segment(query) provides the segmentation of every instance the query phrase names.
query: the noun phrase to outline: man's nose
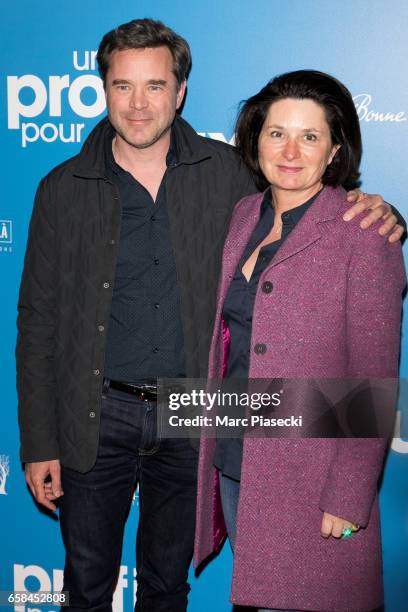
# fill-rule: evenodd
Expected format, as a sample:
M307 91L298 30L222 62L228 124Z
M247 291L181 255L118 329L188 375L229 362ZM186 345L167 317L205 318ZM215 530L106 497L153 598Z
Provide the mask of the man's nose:
M130 104L131 108L133 108L137 110L145 109L148 103L146 95L143 89L141 88L135 88L132 93L130 100Z

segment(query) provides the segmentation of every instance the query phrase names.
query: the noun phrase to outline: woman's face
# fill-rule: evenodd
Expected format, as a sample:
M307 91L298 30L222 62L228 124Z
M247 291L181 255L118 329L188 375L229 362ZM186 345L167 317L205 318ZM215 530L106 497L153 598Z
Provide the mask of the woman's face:
M258 145L259 164L267 180L276 188L283 190L306 192L316 191L322 186L321 179L328 165L332 160L340 145L332 145L330 131L323 108L313 100L307 99L293 99L289 98L277 101L271 105L259 136Z

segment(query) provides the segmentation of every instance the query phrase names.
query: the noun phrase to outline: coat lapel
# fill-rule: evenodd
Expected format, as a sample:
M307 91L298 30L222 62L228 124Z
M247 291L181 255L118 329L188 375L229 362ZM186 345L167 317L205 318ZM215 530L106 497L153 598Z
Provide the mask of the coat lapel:
M236 268L248 242L259 220L260 208L265 194L261 193L254 196L248 196L233 221L233 230L228 237L224 249L224 267L222 277L223 282L220 291L220 296L223 301L229 286L230 281L235 273Z
M216 315L210 353L208 378L219 377L222 369L221 316L226 295L237 265L248 241L258 221L260 209L263 199L263 193L259 193L252 196L246 197L243 202L239 205L239 209L234 212L229 232L224 247L222 269L218 294Z
M279 265L283 261L304 250L321 238L321 232L320 225L321 223L335 219L338 213L339 208L345 198L345 192L343 188L336 188L326 187L307 211L280 248L271 262L269 268Z

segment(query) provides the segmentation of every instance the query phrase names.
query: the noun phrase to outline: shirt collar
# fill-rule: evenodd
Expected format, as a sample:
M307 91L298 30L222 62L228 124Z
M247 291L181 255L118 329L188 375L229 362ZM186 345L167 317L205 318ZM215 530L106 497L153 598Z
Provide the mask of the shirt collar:
M117 164L114 158L112 148L112 141L114 136L114 132L112 130L110 133L109 131L105 140L105 153L106 165L110 170L116 174L121 174L119 173L125 172L122 167ZM166 167L177 165L178 161L178 156L177 143L175 131L172 126L170 137L170 144L168 152L166 158Z
M317 198L320 194L323 188L315 194L305 202L283 213L281 217L283 225L290 224L294 225L298 223L306 211ZM261 209L261 216L269 207L273 207L273 200L271 186L265 192L264 198L262 202Z

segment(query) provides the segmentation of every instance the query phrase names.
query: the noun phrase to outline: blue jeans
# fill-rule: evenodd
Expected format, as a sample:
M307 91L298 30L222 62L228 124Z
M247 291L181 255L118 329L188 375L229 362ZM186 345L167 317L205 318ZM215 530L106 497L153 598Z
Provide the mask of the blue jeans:
M234 551L236 536L236 520L239 496L240 488L240 482L226 476L220 471L220 489L223 512L229 540L233 551ZM258 612L281 612L280 610L263 608L258 610ZM241 606L236 608L237 612L240 610L249 610L249 608L242 608ZM286 612L296 612L287 610Z
M94 467L84 474L66 468L62 468L62 484L64 492L60 505L60 521L66 552L64 576L64 589L70 592L70 605L65 611L111 612L113 595L120 565L124 527L128 515L135 486L139 484L139 521L136 544L137 600L135 608L136 612L185 612L190 588L187 581L194 539L197 466L197 452L186 439L158 439L156 428L156 402L146 402L119 391L110 389L103 397L98 454Z

